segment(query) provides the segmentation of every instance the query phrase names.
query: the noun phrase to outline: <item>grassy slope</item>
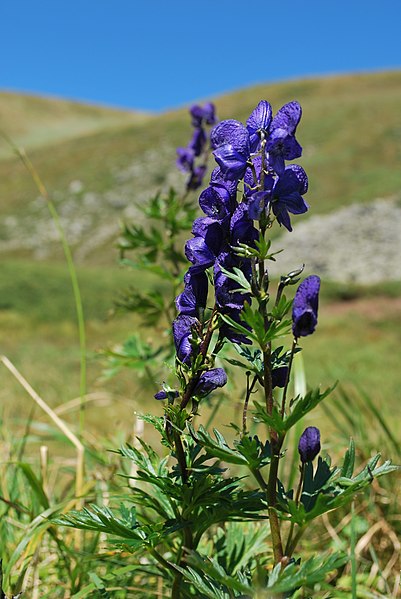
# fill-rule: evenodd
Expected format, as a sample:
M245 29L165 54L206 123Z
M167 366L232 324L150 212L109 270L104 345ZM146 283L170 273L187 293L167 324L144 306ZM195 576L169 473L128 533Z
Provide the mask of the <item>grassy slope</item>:
M303 104L304 114L299 133L305 151L302 161L311 179L309 198L313 213L328 211L353 201L365 201L395 193L401 188L401 174L398 167L401 150L401 119L399 109L401 98L401 73L379 74L294 82L248 89L216 99L220 118L234 116L243 120L261 97L269 98L275 109L295 97ZM0 268L2 295L0 316L3 335L0 351L9 354L52 403L61 403L78 393L78 350L72 298L64 267L10 261ZM398 355L399 341L396 327L400 317L399 309L383 310L379 318L359 312L358 304L350 304L350 310L341 312L328 299L323 305L319 334L306 344L305 362L312 381L325 384L337 378L353 379L380 398L396 396L399 386L393 357ZM115 185L115 170L129 166L145 152L162 144L171 144L173 162L174 146L185 144L189 133L188 116L183 109L147 121L102 128L92 135L81 135L33 150L30 156L51 191L64 189L72 179L83 180L86 189L104 193ZM131 318L104 324L103 315L111 302L113 286L122 287L130 275L121 275L113 270L84 268L81 272L84 285L83 292L88 320L89 346L91 350L125 338L135 327ZM0 161L0 214L22 213L27 201L37 194L29 177L16 159L10 158ZM17 393L19 400L13 407L24 405L24 396L6 376L1 395L6 402ZM120 390L132 397L134 377L128 374ZM91 360L90 379L93 383L100 370L99 365ZM156 164L153 183L164 180ZM112 254L111 245L103 248L103 254ZM382 372L393 373L383 380Z
M137 112L120 110L60 99L45 98L38 96L2 91L0 95L0 131L4 132L18 144L30 151L35 148L57 144L74 137L91 134L97 131L120 125L128 125L132 123L148 120L152 116ZM0 158L5 158L8 153L7 147L0 147Z
M376 74L334 77L260 86L217 98L216 102L220 118L235 117L244 120L260 98L267 97L276 109L288 100L297 99L302 103L304 114L299 130L299 137L304 147L304 156L301 160L310 177L311 185L308 197L314 212L326 212L354 201L368 201L398 192L401 187L401 172L399 168L401 153L401 71ZM189 133L189 125L186 110L178 110L142 122L105 129L90 135L80 135L51 147L44 147L31 152L31 157L41 175L51 190L65 189L73 178L81 180L87 189L94 192L104 192L116 186L115 170L124 169L148 150L167 143L171 146L171 169L174 161L174 147L186 144ZM0 161L0 214L19 213L34 193L31 182L15 158ZM153 183L162 182L164 174L155 162Z

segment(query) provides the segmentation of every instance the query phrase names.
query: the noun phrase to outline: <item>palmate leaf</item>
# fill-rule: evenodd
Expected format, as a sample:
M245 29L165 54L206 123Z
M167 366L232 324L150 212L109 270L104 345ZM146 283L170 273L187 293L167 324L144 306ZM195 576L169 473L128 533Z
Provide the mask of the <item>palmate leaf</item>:
M196 552L191 552L188 558L189 565L185 570L181 569L184 579L191 583L196 589L212 599L229 599L233 597L243 597L245 593L248 598L254 594L251 587L243 577L233 576L229 573L220 565L216 559L205 558Z
M281 434L285 433L289 430L309 412L315 408L320 402L332 392L336 385L334 385L321 393L319 389L309 391L304 397L298 396L290 403L290 413L283 418L275 405L271 414L267 414L265 406L255 402L256 409L254 412L256 419L268 425Z
M321 515L345 505L353 499L354 495L370 485L373 479L401 469L399 466L394 465L389 461L384 462L381 466L377 466L381 454L379 454L370 459L367 465L354 477L346 477L342 473L346 471L351 472L350 456L354 450L352 446L346 453L342 467L330 470L327 462L319 457L317 468L314 476L312 464L308 465L308 470L300 503L298 506L291 497L280 496L280 505L279 509L290 514L290 519L301 526Z
M228 463L247 466L250 470L261 468L270 462L271 452L269 442L262 443L256 435L252 437L244 436L239 442L235 443L235 447L231 448L221 433L216 429L213 430L215 438L214 439L201 425L196 433L191 425L188 425L193 438L206 452L208 456L217 458Z
M331 554L321 554L310 558L300 564L294 563L289 564L284 570L279 563L273 570L270 576L266 590L270 593L285 593L293 591L299 588L313 588L316 583L323 582L328 574L346 564L349 559L347 555L341 552L336 552Z
M247 465L247 461L245 457L239 453L236 449L230 448L228 444L221 433L216 429L213 430L215 437L215 439L206 431L202 425L201 425L197 431L189 423L188 426L189 430L192 437L207 453L210 457L214 457L229 463L241 465Z
M221 526L217 530L215 535L206 548L206 554L210 557L215 557L228 573L235 574L245 568L247 569L254 563L256 558L261 554L268 555L273 551L269 542L269 532L263 522L246 522L248 523L234 521L226 523L223 529Z
M238 283L238 288L232 290L233 294L235 292L250 293L252 289L251 288L251 284L245 276L241 269L234 267L232 271L226 269L220 265L220 269L225 276L234 281Z
M142 542L146 539L143 532L139 527L136 517L136 511L134 507L129 510L125 509L121 511L124 513L125 518L117 517L109 508L92 505L80 511L73 510L53 520L54 523L59 525L86 530L92 530L118 536L127 539L131 539Z

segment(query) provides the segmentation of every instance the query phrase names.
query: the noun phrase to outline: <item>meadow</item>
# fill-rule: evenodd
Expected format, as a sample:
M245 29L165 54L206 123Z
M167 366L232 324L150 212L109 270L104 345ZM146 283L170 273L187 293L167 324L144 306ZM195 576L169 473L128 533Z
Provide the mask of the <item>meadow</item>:
M0 98L0 127L16 144L24 146L54 201L73 250L83 301L87 336L88 384L85 434L92 453L88 461L88 496L99 495L100 481L107 480L112 494L118 484L107 475L92 475L102 467L101 451L132 438L136 411L159 413L159 404L151 398L159 380L150 385L135 369L123 368L112 378L104 373L110 368L106 350L124 342L128 336L139 331L151 342L156 331L141 327L140 315L118 311L114 303L124 289L155 289L160 284L156 278L119 265L119 256L115 244L120 220L136 219L139 213L135 206L159 188L182 182L174 170L175 147L186 143L188 120L185 109L159 115L144 115L2 94ZM69 276L51 219L25 167L4 142L0 155L0 252L0 316L1 338L0 354L7 356L36 390L76 432L80 390L79 347L75 308ZM401 97L401 73L393 72L283 83L244 90L216 99L219 117L245 118L260 97L267 97L277 107L296 96L303 106L302 134L304 149L303 163L313 184L308 194L312 214L325 214L351 204L374 202L376 198L390 198L401 190L401 123L398 109ZM303 343L307 385L327 387L337 380L341 383L319 412L319 423L331 434L324 443L335 451L337 439L352 436L364 446L361 460L384 444L386 455L400 461L398 404L400 395L399 358L400 350L401 282L394 280L372 286L323 280L318 333ZM39 473L39 445L51 447L52 505L71 496L60 488L73 478L72 454L50 423L7 370L0 364L3 434L3 468L9 472L16 455ZM361 537L373 526L378 514L393 532L399 529L397 487L400 478L395 474L392 481L365 498L369 516L360 515ZM363 597L398 596L397 560L390 571L372 553L363 556L361 570ZM74 581L75 597L93 596L97 581L81 573L81 581ZM12 572L15 590L27 574L29 552L23 547L14 567L21 579ZM16 491L3 484L2 495L7 514L16 498ZM6 563L18 542L18 534L9 538L2 556ZM39 586L32 597L55 597L50 588L40 595ZM336 544L341 520L335 526L330 542ZM230 403L231 419L238 419L236 402ZM375 590L369 595L369 579L374 570ZM118 466L105 460L104 468L114 470ZM393 441L385 434L388 425L393 432ZM20 505L27 507L29 492ZM156 334L164 333L166 322ZM78 594L86 586L88 594ZM158 160L156 148L162 149Z

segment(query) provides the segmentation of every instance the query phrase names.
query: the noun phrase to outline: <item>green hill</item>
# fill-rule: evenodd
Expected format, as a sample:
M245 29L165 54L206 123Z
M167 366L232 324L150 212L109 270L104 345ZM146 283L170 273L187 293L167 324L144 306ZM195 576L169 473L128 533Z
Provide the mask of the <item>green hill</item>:
M135 216L134 202L143 202L151 192L169 184L183 184L183 179L174 167L175 147L186 144L190 131L189 119L185 108L151 117L85 106L74 103L2 94L0 106L4 130L19 143L25 143L35 166L60 208L72 243L77 250L79 259L95 262L104 260L121 218ZM300 161L309 174L311 184L308 196L312 214L325 213L354 202L367 202L397 193L401 188L401 172L399 165L401 153L401 71L370 74L331 77L257 86L215 98L220 119L231 117L245 119L260 98L268 98L276 111L286 101L298 99L304 108L298 136L304 148L304 154ZM48 216L27 173L10 151L3 144L0 165L0 213L3 223L0 227L1 251L16 255L44 257L53 253L53 236L49 232Z
M118 110L106 107L92 105L61 99L52 99L33 95L1 91L0 96L0 131L6 132L17 145L21 145L27 150L60 143L64 141L78 136L92 134L97 131L121 125L127 125L149 119L151 115L139 112ZM6 147L0 146L0 158L5 158L9 153Z
M184 186L184 178L175 168L175 147L186 144L190 134L189 118L186 109L150 116L11 94L0 94L1 128L20 145L25 145L32 161L56 203L79 269L88 328L88 346L91 351L125 339L137 326L132 318L103 322L115 291L137 281L131 271L118 272L113 244L121 218L136 218L135 203L146 201L152 191L174 184ZM314 79L253 87L215 98L219 117L245 119L261 98L270 100L275 110L292 99L298 99L304 108L298 136L305 152L300 161L310 176L310 189L307 197L312 209L302 220L336 211L340 207L356 203L368 204L377 198L397 195L401 189L401 71ZM79 355L72 295L59 242L46 207L24 167L5 143L0 141L0 327L2 331L0 350L19 366L32 384L54 405L66 401L78 393L79 377ZM399 285L370 289L366 305L357 301L342 305L337 302L339 296L349 300L365 294L367 290L345 285L332 287L324 282L332 297L323 297L319 348L311 342L307 363L307 372L311 383L331 384L336 378L368 388L379 399L396 397L399 384L395 362L399 353L398 325L400 316L400 303L397 297L380 301L380 295L399 295ZM25 394L6 376L0 396L3 405L24 407L25 417L28 409ZM128 374L119 391L130 398L135 393L135 376ZM100 364L91 353L90 388L100 372ZM383 371L393 374L383 381Z

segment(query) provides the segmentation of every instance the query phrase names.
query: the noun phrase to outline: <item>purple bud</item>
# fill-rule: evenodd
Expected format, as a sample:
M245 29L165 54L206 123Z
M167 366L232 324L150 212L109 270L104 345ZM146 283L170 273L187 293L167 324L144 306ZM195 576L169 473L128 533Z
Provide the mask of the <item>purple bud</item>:
M170 397L174 399L175 399L179 396L179 392L176 390L164 391L166 390L162 390L158 392L154 395L154 399L161 400L167 399Z
M299 441L298 448L301 460L304 463L313 461L314 459L319 453L321 449L320 440L320 432L318 428L314 427L307 427L302 434Z
M223 368L215 368L205 372L201 375L198 383L195 389L194 394L200 396L200 395L204 397L219 387L223 387L227 382L227 376Z
M202 123L203 117L204 119L204 111L201 106L197 105L192 105L189 110L190 114L192 118L192 125L195 127L200 127Z
M196 157L200 156L205 146L206 142L206 135L204 129L200 127L194 130L193 136L189 144L189 148L193 151Z
M217 121L215 113L215 105L210 102L206 102L203 108L204 117L207 125L212 125L216 124Z
M274 388L278 387L280 388L284 388L286 384L287 380L288 372L288 366L279 366L281 367L274 368L272 371L272 387Z
M179 169L184 172L191 172L193 168L194 158L194 153L192 149L188 148L179 147L177 150L177 159L176 164Z
M313 333L317 325L318 305L318 301L320 285L320 278L315 275L311 275L304 280L299 286L296 292L293 303L292 316L293 323L292 328L293 334L296 339L302 336L306 336Z

